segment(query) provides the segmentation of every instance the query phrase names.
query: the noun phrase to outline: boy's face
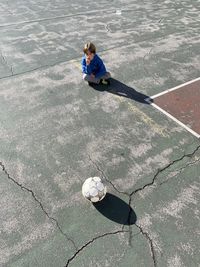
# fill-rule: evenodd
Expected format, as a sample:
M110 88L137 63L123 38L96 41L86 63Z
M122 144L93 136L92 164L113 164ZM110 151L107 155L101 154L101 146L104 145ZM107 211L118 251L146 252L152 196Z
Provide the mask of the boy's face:
M86 59L90 60L90 61L94 58L94 54L89 51L88 51L86 55Z

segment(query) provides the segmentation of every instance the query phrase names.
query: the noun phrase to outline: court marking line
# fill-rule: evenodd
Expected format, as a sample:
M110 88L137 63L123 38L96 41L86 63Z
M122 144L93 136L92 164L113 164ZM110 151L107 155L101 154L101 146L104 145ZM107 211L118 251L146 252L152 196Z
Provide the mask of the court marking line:
M179 85L174 87L170 89L168 89L162 92L157 94L150 97L149 98L153 99L160 96L172 91L173 91L180 88L195 82L199 80L200 80L200 77L197 78L192 80Z
M184 128L189 132L198 138L200 138L200 134L199 134L190 128L185 124L169 113L160 107L156 104L151 101L153 99L167 93L175 90L197 81L200 80L200 77L197 78L192 80L177 86L160 93L150 97L146 98L145 101L147 102L155 108L164 114L171 119Z
M164 137L169 137L169 134L167 133L167 129L159 125L151 118L142 111L135 106L129 102L125 101L125 99L121 99L124 97L122 96L118 96L114 94L114 96L119 102L124 103L128 105L128 109L131 111L132 111L144 122L152 129L158 134L159 134ZM82 70L81 65L77 60L71 60L71 63L80 70Z

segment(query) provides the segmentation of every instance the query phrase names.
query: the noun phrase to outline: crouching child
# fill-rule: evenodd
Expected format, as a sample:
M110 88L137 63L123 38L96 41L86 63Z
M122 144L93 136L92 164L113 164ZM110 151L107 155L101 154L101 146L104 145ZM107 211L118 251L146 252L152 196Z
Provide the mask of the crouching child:
M81 65L82 63L83 80L87 81L90 84L101 84L108 85L110 84L110 80L109 79L111 76L109 72L107 72L106 68L102 60L96 53L96 48L94 44L90 42L86 43L83 49L84 55L82 58Z

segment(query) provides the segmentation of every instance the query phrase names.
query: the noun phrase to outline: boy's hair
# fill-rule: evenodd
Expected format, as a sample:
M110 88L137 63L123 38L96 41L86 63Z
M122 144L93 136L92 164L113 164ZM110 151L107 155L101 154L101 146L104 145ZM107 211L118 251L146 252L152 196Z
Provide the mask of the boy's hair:
M95 54L96 54L96 48L94 44L90 42L89 42L87 43L86 43L83 49L83 52L87 55L88 52Z

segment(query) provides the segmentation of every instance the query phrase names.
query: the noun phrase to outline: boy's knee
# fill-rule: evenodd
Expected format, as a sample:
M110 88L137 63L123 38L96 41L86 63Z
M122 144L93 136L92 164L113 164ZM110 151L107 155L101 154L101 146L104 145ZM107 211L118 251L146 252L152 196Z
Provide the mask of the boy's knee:
M110 72L108 72L106 73L107 79L110 78L111 78L111 76Z
M83 74L83 80L86 81L88 80L87 77L88 79L87 75L88 76L87 74Z

